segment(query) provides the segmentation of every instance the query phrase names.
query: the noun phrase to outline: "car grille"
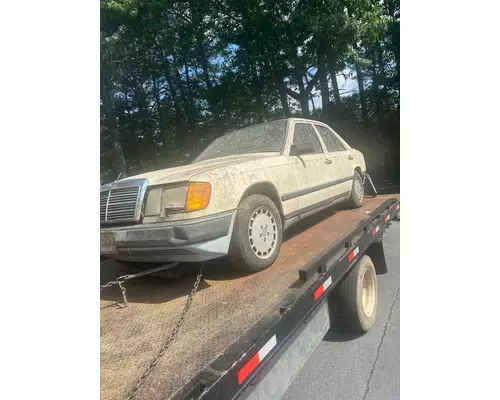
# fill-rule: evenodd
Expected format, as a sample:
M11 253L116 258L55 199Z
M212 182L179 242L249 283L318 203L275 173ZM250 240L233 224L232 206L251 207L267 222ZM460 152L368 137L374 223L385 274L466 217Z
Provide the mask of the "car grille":
M136 220L136 211L140 188L139 186L133 186L129 187L106 190L100 192L100 222L112 222L131 221Z

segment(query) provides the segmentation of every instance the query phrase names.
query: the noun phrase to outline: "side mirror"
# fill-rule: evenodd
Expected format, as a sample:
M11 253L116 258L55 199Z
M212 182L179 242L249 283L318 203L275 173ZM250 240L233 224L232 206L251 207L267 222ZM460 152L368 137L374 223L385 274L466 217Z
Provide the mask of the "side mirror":
M307 143L296 144L298 145L293 144L291 145L290 150L290 156L297 156L315 153L316 151L312 142L305 142Z

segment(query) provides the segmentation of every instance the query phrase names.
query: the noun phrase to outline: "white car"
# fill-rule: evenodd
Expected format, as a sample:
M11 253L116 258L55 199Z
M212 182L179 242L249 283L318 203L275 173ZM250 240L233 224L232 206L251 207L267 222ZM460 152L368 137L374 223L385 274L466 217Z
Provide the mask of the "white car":
M364 195L363 178L366 168L363 155L351 147L325 123L304 119L290 118L247 127L217 138L189 165L150 172L101 186L100 197L101 255L126 262L199 262L227 255L234 266L253 272L267 268L276 260L282 243L283 231L304 217L346 200L353 207L361 207Z

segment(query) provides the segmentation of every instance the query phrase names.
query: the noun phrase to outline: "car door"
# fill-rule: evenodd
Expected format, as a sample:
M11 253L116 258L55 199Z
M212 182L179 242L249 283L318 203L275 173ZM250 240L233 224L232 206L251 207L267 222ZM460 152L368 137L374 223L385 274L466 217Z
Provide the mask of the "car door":
M315 152L311 154L306 154L292 157L298 187L296 192L285 195L285 198L297 197L299 204L299 213L303 214L325 205L334 195L335 188L331 184L331 179L328 171L329 162L325 152L326 150L320 140L312 124L308 122L295 121L292 128L293 132L293 136L292 143L296 145L300 144L304 144L308 142L313 144Z
M352 187L352 183L354 167L354 158L350 153L349 149L332 129L322 124L313 124L325 144L328 158L332 160L331 168L332 180L335 185L335 196L339 197L346 196L349 194Z

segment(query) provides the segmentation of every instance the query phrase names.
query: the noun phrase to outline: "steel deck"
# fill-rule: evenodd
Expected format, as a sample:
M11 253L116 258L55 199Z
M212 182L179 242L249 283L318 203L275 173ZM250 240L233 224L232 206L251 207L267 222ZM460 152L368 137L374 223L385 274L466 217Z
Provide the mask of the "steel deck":
M373 211L389 199L399 199L398 194L365 199L364 206L356 210L326 211L304 220L288 230L277 261L268 269L256 274L248 275L235 271L229 266L220 261L208 264L188 315L175 340L153 370L137 393L137 399L170 399L194 377L222 355L251 328L265 316L279 315L279 308L295 288L314 284L313 280L302 282L299 278L299 270L304 281L308 275L307 266L311 265L358 226ZM191 289L197 272L196 268L188 267L193 272L180 279L168 281L153 277L144 277L126 283L129 308L118 309L113 305L122 299L117 287L106 289L101 293L101 399L114 400L123 399L171 331ZM101 274L110 272L116 265L109 261L101 264Z

